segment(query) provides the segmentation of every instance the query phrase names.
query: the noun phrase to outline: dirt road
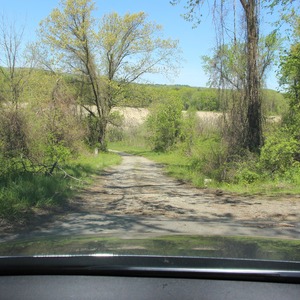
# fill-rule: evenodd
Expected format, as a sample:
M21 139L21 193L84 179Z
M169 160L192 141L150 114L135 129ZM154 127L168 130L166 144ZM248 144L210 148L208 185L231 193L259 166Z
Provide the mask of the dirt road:
M281 198L253 197L244 197L213 190L194 188L187 184L171 178L165 175L161 166L143 157L129 155L124 153L120 153L123 159L122 164L109 169L102 175L97 177L93 185L86 188L71 204L72 209L65 213L53 216L15 234L6 235L0 234L1 241L19 238L55 235L103 234L133 237L151 234L155 235L168 234L240 235L300 238L300 196L293 196Z

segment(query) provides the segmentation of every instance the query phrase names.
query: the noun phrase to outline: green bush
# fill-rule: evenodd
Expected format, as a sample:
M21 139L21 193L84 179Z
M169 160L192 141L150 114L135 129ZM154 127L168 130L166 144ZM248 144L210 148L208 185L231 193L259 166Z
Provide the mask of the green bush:
M287 182L298 185L299 187L300 183L300 165L297 163L292 167L285 172L281 177Z
M225 145L223 145L218 135L208 137L207 138L199 137L192 148L190 159L191 165L192 170L196 170L204 176L215 180L220 181L224 179L224 170L226 158L226 153L227 151Z
M298 163L295 159L300 150L300 145L298 141L285 129L281 129L272 135L268 137L264 145L261 150L260 161L260 166L264 169L273 174L283 174L291 168L295 167Z
M152 147L154 151L166 151L170 149L177 141L180 135L182 120L182 103L180 99L173 97L166 100L158 104L153 107L147 120L147 125L150 132L150 140Z
M190 109L189 109L183 117L181 128L180 138L181 144L180 142L180 147L184 154L190 156L197 137L197 121L196 110Z
M242 184L250 184L255 182L259 180L260 179L260 175L256 172L246 167L244 167L236 172L234 179L235 183Z
M44 146L45 150L44 152L45 158L45 162L48 166L56 162L59 163L64 163L71 155L71 149L66 146L65 145L65 141L61 140L62 141L57 141L53 135L49 133L48 143Z

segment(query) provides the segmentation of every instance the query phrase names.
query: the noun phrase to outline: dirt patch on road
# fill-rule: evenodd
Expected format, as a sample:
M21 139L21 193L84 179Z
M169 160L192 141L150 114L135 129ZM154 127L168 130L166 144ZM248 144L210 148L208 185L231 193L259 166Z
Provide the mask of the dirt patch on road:
M41 217L24 230L9 236L13 239L21 237L31 237L40 235L75 234L117 234L121 235L177 233L182 234L239 235L299 238L300 234L300 198L296 196L276 197L241 196L213 190L195 188L185 183L166 176L161 165L142 157L121 153L123 160L122 164L106 170L102 175L95 177L94 184L81 191L79 195L72 200L68 210L49 217L43 221ZM0 234L1 239L8 237Z
M164 217L177 219L182 217L210 219L218 220L229 219L244 221L256 221L272 223L277 226L295 226L292 224L288 225L288 222L300 221L300 196L271 197L243 196L227 193L217 190L201 189L195 188L181 181L176 180L165 175L163 171L162 166L147 159L142 157L134 156L123 153L123 163L116 167L106 171L92 187L84 190L74 203L82 209L88 212L89 211L119 215L138 215L150 217Z

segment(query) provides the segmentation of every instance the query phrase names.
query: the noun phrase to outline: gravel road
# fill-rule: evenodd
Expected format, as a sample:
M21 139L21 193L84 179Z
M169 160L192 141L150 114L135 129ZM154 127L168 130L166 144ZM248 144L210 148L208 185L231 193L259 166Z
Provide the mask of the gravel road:
M209 189L197 189L185 183L166 176L161 165L142 157L119 153L123 159L121 164L106 170L103 174L96 177L93 185L86 188L72 201L70 210L45 218L40 218L38 222L34 222L30 227L15 233L5 234L0 232L0 240L11 240L25 237L29 238L43 236L61 235L100 234L133 237L148 235L177 234L232 235L265 236L271 237L300 238L300 196L286 196L281 198L240 196Z

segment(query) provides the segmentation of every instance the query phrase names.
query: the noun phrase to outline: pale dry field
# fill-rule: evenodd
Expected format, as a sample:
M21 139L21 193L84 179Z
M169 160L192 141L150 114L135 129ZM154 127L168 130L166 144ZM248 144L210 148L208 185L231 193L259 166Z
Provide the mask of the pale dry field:
M124 122L125 128L136 126L143 124L147 118L149 114L149 110L146 108L141 108L121 107L117 107L112 110L113 112L116 111L120 113L120 114L124 116ZM196 114L198 116L199 120L205 124L217 125L222 120L223 114L219 112L199 111L197 111ZM183 114L187 113L183 110Z
M124 123L125 127L128 127L140 125L146 120L149 114L149 110L146 108L141 108L121 107L117 107L112 110L113 112L117 110L120 114L124 116ZM199 119L199 121L205 124L218 125L222 122L223 118L224 118L223 113L219 112L205 111L197 111L196 114ZM279 116L271 116L267 118L267 122L272 122L277 123L281 121L281 117ZM183 111L183 114L186 114L186 111Z

